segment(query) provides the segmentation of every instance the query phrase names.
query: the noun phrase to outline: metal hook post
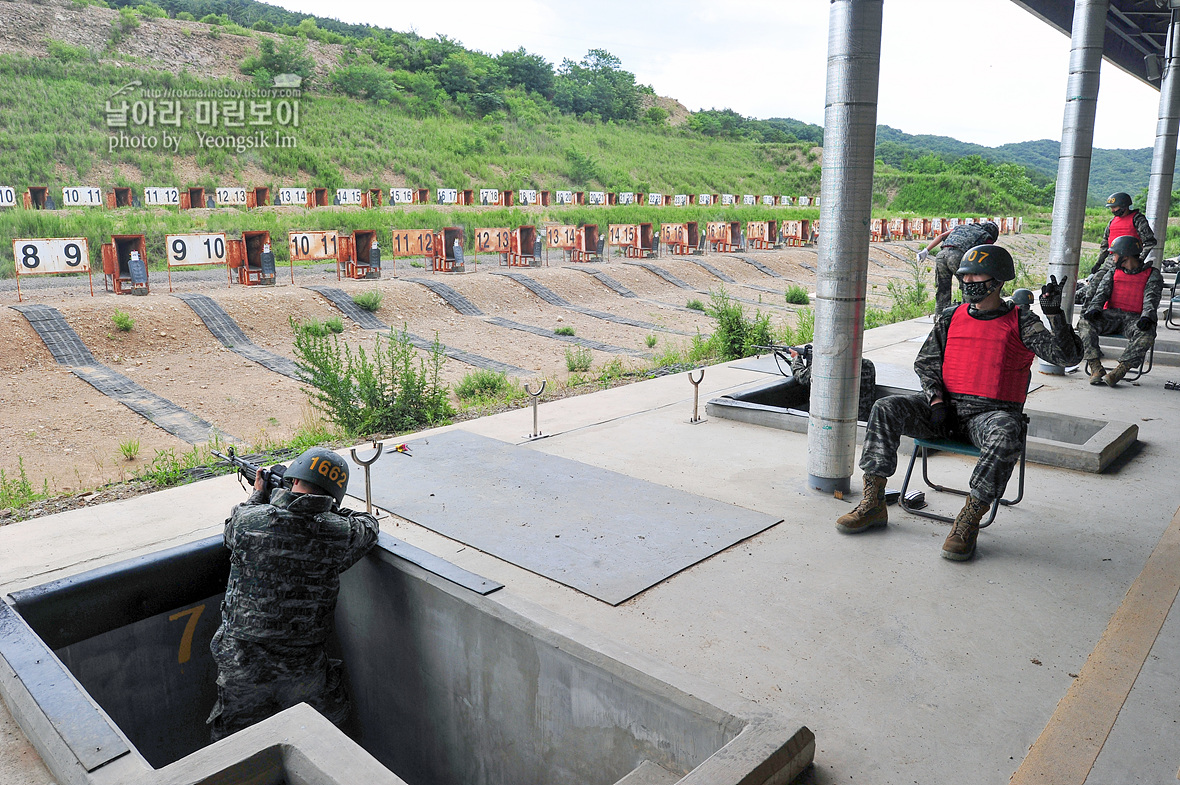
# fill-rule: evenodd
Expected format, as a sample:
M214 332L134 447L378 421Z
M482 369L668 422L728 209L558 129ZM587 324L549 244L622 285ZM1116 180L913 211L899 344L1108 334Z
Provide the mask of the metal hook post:
M705 369L700 367L700 377L694 380L692 377L693 372L689 370L688 377L690 382L694 387L694 400L693 415L689 422L692 424L698 424L705 421L704 418L699 417L698 411L699 399L699 386L703 381L705 374Z
M369 460L362 460L358 457L357 452L355 447L351 449L351 456L354 462L363 467L365 478L366 513L372 515L371 487L371 473L370 466L381 456L383 449L383 444L374 440L373 446L377 452Z
M538 424L538 403L540 395L542 394L547 384L547 380L543 379L540 387L536 393L531 391L528 383L525 384L524 389L532 398L533 420L533 432L529 434L528 439L537 439L542 437Z

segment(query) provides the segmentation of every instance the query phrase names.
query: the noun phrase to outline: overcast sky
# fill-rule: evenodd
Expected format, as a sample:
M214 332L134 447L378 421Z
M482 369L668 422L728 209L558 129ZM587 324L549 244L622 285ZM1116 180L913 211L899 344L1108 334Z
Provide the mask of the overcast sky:
M441 33L491 55L522 46L559 66L563 58L579 61L590 48L604 48L621 59L623 67L661 95L677 98L691 110L727 107L752 118L789 117L822 125L829 3L822 0L606 0L578 3L563 0L333 0L277 0L277 4L292 10L431 36ZM909 133L944 135L989 146L1047 138L1060 139L1070 40L1007 0L885 0L878 122ZM1159 93L1104 61L1096 120L1095 147L1138 148L1153 146Z

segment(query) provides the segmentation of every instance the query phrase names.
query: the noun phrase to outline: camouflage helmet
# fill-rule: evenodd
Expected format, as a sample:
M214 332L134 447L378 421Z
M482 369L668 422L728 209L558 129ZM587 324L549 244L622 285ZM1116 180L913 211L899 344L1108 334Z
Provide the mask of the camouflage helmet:
M994 242L999 238L999 227L995 222L987 221L982 224L982 227L987 231L991 238L991 241Z
M1142 245L1139 239L1130 235L1122 235L1113 240L1109 247L1110 254L1122 257L1138 257L1141 251Z
M956 273L959 277L970 274L986 274L1001 282L1013 280L1016 276L1012 256L1005 248L990 244L984 244L972 248L963 255L960 265Z
M1115 207L1130 208L1132 204L1132 199L1130 195L1124 192L1117 192L1110 195L1106 201L1106 206L1109 208Z
M349 478L349 467L345 459L333 451L320 447L314 447L307 450L292 462L283 477L293 480L300 479L321 489L324 495L332 496L337 504L341 502L345 494Z

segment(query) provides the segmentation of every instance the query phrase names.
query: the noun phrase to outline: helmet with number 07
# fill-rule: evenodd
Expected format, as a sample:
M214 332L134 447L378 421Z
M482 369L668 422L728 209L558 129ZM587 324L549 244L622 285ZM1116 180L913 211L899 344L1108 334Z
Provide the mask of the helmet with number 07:
M347 488L349 477L349 467L344 457L326 448L314 447L307 450L292 462L283 477L293 480L298 479L309 483L321 489L325 495L332 496L337 504L341 503Z
M972 248L963 255L956 275L961 277L970 274L986 274L998 281L1009 281L1015 279L1014 262L1010 253L1003 247L991 244L984 244Z

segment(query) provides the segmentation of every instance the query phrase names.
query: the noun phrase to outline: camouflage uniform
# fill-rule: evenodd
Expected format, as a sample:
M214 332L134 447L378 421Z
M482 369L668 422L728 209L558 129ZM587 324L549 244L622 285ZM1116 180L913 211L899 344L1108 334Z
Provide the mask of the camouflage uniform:
M1129 368L1135 368L1140 366L1154 342L1156 313L1161 300L1164 283L1162 274L1148 262L1146 266L1151 270L1144 291L1142 311L1137 312L1125 311L1111 307L1104 309L1113 291L1114 266L1099 280L1094 293L1086 305L1084 313L1093 309L1103 309L1095 323L1084 318L1080 320L1078 329L1084 348L1084 358L1087 362L1097 360L1101 357L1099 338L1105 335L1122 335L1129 343L1118 360ZM1153 327L1146 331L1139 328L1136 323L1143 316L1153 319Z
M357 561L376 543L379 527L373 516L336 507L332 496L278 490L272 492L268 505L266 491L256 491L246 503L236 506L225 526L225 546L231 550L230 576L222 606L222 622L209 647L218 666L218 699L208 719L214 741L301 702L307 702L337 725L346 719L349 709L340 661L328 659L323 645L331 632L341 573Z
M858 404L858 420L866 422L874 402L876 393L875 376L875 367L871 361L862 357ZM810 363L805 361L801 355L791 358L790 365L794 381L801 386L810 387L811 381L811 370Z
M936 306L935 315L939 314L951 306L952 286L955 274L959 268L963 254L975 246L992 242L992 237L982 224L961 224L950 231L940 246L940 251L935 260Z
M1002 494L1015 464L1019 458L1024 437L1023 403L946 392L943 386L942 375L943 357L951 320L956 309L949 309L936 317L934 327L916 358L914 367L922 386L922 394L884 397L874 405L867 426L860 466L866 474L888 477L896 471L898 447L903 436L922 438L952 438L968 440L982 451L970 481L971 495L988 504ZM1022 343L1039 357L1055 365L1070 366L1079 363L1083 346L1063 314L1048 316L1050 328L1046 329L1038 315L1023 309L1019 317ZM946 423L936 427L931 421L930 401L936 398L946 401L950 408ZM1006 315L1014 306L1006 301L1001 308L985 312L975 310L975 306L963 304L976 318L991 319Z

